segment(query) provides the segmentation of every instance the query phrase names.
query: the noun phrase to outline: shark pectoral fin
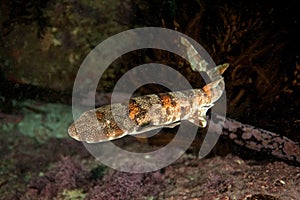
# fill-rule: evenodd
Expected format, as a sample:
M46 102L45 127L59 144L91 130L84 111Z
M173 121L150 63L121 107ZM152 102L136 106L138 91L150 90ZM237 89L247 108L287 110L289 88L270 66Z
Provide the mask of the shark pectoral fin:
M197 126L202 128L206 127L207 123L206 117L200 116L196 118L189 118L188 121Z
M207 123L207 119L206 115L208 110L214 105L212 102L211 104L207 104L197 111L197 114L195 114L187 120L197 126L202 128L206 127Z

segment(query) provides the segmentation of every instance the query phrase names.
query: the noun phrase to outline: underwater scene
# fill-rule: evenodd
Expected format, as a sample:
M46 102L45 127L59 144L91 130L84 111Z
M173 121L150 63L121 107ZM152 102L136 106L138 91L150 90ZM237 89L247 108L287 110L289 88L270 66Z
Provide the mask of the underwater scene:
M174 0L95 0L53 0L39 1L3 0L0 6L0 199L7 200L99 200L164 200L190 199L197 200L300 200L300 40L299 10L295 1L190 0L186 1Z

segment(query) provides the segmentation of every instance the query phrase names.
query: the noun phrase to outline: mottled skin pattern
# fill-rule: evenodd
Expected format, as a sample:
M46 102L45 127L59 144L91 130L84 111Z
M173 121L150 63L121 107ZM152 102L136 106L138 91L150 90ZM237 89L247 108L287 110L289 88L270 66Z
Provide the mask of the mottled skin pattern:
M218 100L222 94L220 87L223 87L224 83L223 78L220 79L204 86L202 89L196 89L184 91L163 93L147 95L130 99L129 104L125 103L121 103L103 106L97 109L84 112L74 124L70 126L69 131L70 136L75 139L80 141L84 141L91 143L101 142L122 137L129 134L132 135L155 129L164 126L173 127L179 124L181 120L187 120L201 127L206 127L206 113L208 109L212 107L214 102Z
M292 161L296 163L300 163L300 145L286 137L279 134L262 129L246 124L237 121L227 117L225 119L224 124L220 123L225 117L217 115L215 119L220 119L220 121L214 121L210 120L210 126L217 130L222 129L222 135L226 135L232 141L241 146L245 147L249 149L266 153L280 159Z
M170 93L148 95L131 99L128 107L126 103L103 106L95 110L86 111L69 129L69 135L76 140L90 142L90 143L106 141L122 137L128 134L132 135L163 127L174 127L179 124L181 120L187 120L200 127L205 127L207 123L206 118L206 112L220 97L224 88L224 82L221 75L227 68L228 64L221 65L215 68L208 69L208 64L198 53L187 39L181 37L181 43L186 47L188 56L191 66L194 71L205 71L213 82L200 89ZM252 150L264 152L278 158L291 161L300 164L300 145L284 136L249 125L241 123L232 119L221 116L216 116L216 119L225 119L224 124L217 120L210 120L209 125L216 130L222 130L222 134L227 136L231 140L237 144ZM111 107L115 108L116 112L113 118L111 111Z

